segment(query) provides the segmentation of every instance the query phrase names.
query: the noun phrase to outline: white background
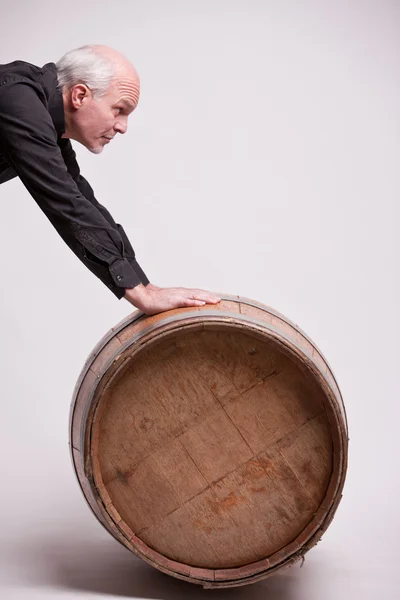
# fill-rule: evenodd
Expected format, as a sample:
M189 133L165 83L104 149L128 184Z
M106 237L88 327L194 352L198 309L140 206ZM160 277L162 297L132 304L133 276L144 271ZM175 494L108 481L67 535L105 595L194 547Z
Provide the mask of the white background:
M82 171L94 188L98 198L125 227L147 276L157 285L197 287L245 296L272 306L299 325L321 348L338 379L347 409L350 429L349 471L342 502L330 528L300 570L298 565L263 583L228 591L206 591L163 575L127 552L102 529L87 507L74 478L68 450L68 420L71 395L83 363L98 339L132 310L125 300L118 301L69 251L17 179L0 187L1 225L0 255L1 273L1 426L0 597L6 600L40 598L130 597L170 599L179 597L290 600L399 598L399 347L399 109L400 4L394 0L358 1L167 1L26 1L15 0L1 10L0 62L21 59L39 65L57 60L66 50L90 42L115 46L132 60L141 75L142 91L139 107L130 120L130 130L96 156L75 144Z

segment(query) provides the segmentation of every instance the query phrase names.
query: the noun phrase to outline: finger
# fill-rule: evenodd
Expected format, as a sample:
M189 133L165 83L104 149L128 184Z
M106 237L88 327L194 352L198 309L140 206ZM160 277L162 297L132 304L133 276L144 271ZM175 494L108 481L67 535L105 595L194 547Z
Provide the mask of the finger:
M198 289L194 289L196 290L191 290L196 297L200 297L203 299L208 299L216 301L220 301L221 299L218 295L213 293L206 290Z
M217 296L212 296L214 295L210 296L209 295L207 302L212 304L216 304L220 302L221 302L221 298Z
M179 294L183 293L187 297L204 301L204 302L212 304L216 304L221 301L221 297L206 290L200 289L186 288L180 287L182 288L175 288L173 292L178 292Z
M207 303L214 304L219 303L221 299L217 296L211 295L208 293L202 293L198 294L193 294L191 298L196 299L204 301Z
M187 298L184 302L184 306L203 306L207 303L204 301L191 298Z

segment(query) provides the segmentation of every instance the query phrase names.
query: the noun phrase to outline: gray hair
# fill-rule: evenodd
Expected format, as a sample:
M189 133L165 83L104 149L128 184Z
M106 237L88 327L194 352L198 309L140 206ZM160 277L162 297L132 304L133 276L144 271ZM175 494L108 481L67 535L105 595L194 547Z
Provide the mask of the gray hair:
M94 99L99 99L105 95L115 75L115 67L110 59L95 51L95 46L86 45L69 51L56 63L58 83L62 90L65 86L68 89L79 83L83 83L92 91Z

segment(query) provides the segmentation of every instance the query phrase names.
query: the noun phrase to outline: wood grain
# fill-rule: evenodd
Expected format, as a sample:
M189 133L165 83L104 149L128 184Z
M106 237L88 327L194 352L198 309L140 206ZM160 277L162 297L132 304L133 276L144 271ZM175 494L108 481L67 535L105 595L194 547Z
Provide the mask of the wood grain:
M347 431L343 402L332 372L313 342L283 316L257 303L230 296L217 307L178 310L151 317L136 315L117 326L86 362L71 410L71 438L74 449L73 460L80 458L77 474L87 500L99 519L119 541L157 568L175 576L211 587L230 587L264 577L295 560L316 543L332 519L340 498L347 466Z

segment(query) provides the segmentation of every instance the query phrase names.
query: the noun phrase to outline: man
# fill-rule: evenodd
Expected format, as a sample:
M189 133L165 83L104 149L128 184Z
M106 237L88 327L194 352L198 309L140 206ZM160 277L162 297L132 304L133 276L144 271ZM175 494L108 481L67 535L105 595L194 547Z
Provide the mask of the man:
M78 141L96 155L119 133L124 134L127 130L129 116L138 104L140 88L139 78L134 68L124 56L109 47L101 46L84 46L65 54L57 64L49 63L40 68L22 61L0 65L0 184L18 175L34 199L67 244L83 263L119 298L125 297L131 304L150 315L173 308L217 303L221 300L213 294L203 290L180 288L160 288L151 284L136 260L134 251L121 225L116 224L109 212L97 201L89 184L81 174L70 139Z

